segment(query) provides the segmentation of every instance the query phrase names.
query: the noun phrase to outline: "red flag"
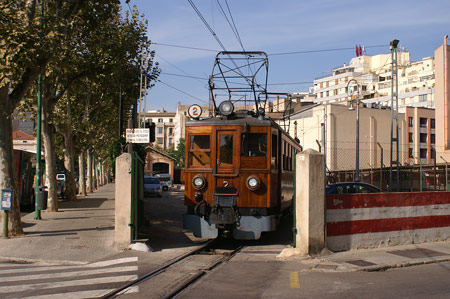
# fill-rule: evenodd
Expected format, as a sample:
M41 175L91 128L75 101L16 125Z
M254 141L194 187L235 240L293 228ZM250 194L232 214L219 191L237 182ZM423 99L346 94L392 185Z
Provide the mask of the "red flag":
M362 53L362 49L360 44L359 47L359 56L360 56L364 55Z
M355 49L356 55L357 58L359 55L359 49L357 44L356 47L356 51Z

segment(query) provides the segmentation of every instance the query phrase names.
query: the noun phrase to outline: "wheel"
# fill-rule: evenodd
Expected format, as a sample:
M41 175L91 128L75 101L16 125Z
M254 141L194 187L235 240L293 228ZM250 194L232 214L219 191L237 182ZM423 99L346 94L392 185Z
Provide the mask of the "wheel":
M163 186L162 190L163 188L163 191L168 191L168 186Z

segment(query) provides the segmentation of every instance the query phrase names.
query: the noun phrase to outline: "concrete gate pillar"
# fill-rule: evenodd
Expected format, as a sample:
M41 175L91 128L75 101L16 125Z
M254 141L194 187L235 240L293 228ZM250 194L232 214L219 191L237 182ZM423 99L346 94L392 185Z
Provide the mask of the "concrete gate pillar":
M312 149L308 149L296 155L296 198L294 198L296 207L295 211L297 232L296 237L296 247L295 254L305 256L318 253L325 247L325 232L324 228L325 210L325 193L324 186L325 182L324 171L324 156L320 153Z
M115 166L115 243L119 246L126 246L130 244L131 240L130 218L131 212L131 168L132 158L130 153L125 153L116 158Z

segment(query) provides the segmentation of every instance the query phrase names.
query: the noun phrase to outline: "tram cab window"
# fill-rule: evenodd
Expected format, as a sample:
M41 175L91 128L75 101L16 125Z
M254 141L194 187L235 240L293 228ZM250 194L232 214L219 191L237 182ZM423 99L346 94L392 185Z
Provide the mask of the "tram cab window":
M243 133L241 136L241 156L250 157L267 157L267 133Z
M220 135L220 146L219 159L219 163L222 165L232 165L233 163L233 135Z
M189 164L194 167L205 167L210 165L210 135L191 135L190 137Z

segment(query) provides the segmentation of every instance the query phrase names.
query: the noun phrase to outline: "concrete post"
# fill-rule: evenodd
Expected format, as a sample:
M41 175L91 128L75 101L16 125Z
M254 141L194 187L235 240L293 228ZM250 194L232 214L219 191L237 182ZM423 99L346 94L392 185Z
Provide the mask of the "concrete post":
M325 222L325 213L324 166L324 155L312 149L308 149L296 155L296 223L297 227L296 244L296 254L304 256L319 253L325 246L325 232L324 228Z
M131 218L131 165L132 161L131 154L125 153L116 158L115 179L115 243L119 246L126 246L130 244L131 236L130 224Z

